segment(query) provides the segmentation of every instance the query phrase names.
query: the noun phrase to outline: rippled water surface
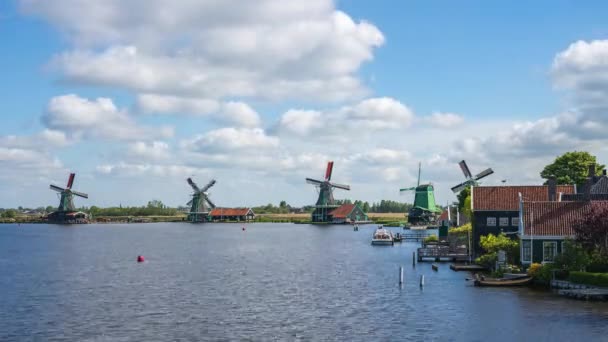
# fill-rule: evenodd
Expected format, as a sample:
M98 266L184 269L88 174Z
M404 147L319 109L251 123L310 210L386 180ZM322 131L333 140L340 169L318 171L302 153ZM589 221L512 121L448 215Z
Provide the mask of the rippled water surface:
M244 232L241 225L224 224L158 224L61 226L45 225L0 225L0 341L174 341L224 340L389 341L608 341L608 305L564 299L548 292L522 288L501 289L477 288L465 280L469 274L452 272L445 263L434 273L428 262L412 267L412 253L418 244L408 242L390 247L372 247L370 241L374 226L364 226L357 232L346 226L318 226L283 224L249 224ZM405 266L405 285L399 287L399 265ZM426 285L421 290L418 281L420 274L425 274ZM139 254L146 256L146 263L134 262Z

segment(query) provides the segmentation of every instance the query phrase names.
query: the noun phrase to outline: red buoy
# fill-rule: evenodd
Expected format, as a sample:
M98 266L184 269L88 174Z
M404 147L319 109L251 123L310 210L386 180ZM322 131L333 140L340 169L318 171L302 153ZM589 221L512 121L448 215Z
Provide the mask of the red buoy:
M137 258L137 262L138 262L140 263L145 261L144 257L141 255L140 254Z

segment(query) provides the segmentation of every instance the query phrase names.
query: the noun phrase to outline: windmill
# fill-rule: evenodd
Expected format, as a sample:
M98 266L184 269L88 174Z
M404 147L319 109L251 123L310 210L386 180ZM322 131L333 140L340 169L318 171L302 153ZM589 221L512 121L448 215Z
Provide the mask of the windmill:
M192 222L203 222L208 220L208 215L211 209L215 208L215 204L209 199L209 194L206 192L217 182L213 179L206 185L202 188L199 188L195 182L191 178L187 178L188 183L193 189L192 199L186 204L191 206L190 212L188 214L188 220Z
M495 172L490 168L483 171L473 177L464 159L459 164L462 171L466 179L466 181L451 188L454 193L458 193L468 187L472 186L476 186L479 184L479 180L488 176Z
M306 183L315 185L319 190L319 196L315 206L316 207L312 215L312 222L327 222L328 220L327 215L330 210L336 207L333 195L333 189L336 188L344 190L350 190L350 185L344 185L331 182L331 179L334 161L328 161L327 167L324 180L322 181L310 178L306 178Z
M75 173L70 173L66 187L64 188L51 184L49 188L60 193L60 203L57 210L47 216L47 219L60 223L79 223L82 219L86 220L86 214L82 213L76 211L73 201L73 197L76 196L84 198L88 198L87 194L72 190L75 177Z
M414 203L408 214L408 222L412 225L427 225L436 223L437 215L442 211L436 204L434 194L434 188L432 183L420 184L421 164L419 164L417 187L404 188L400 189L400 193L403 193L411 191L415 191Z

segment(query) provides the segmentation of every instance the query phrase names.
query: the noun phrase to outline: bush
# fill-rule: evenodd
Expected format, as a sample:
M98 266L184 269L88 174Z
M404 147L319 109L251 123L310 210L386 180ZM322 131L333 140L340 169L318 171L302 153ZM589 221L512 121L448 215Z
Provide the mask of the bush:
M572 282L582 284L599 286L604 287L608 287L608 273L594 273L574 271L570 273L568 280Z
M475 263L482 266L489 268L494 268L495 264L498 259L497 253L489 253L481 256L475 259Z
M556 256L554 263L556 267L561 268L565 270L572 271L582 271L591 263L591 259L588 254L581 245L570 239L566 239L563 244L562 253Z
M540 283L547 284L551 281L553 275L554 265L549 263L545 264L533 263L528 269L528 275L533 277L536 281Z
M438 237L435 235L431 235L427 237L426 237L424 241L425 243L434 242L438 242Z

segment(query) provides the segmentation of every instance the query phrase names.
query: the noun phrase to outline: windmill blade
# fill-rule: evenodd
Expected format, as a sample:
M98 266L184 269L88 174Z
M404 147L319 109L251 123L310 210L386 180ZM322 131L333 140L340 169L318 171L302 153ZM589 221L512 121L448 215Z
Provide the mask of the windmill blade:
M333 161L329 161L327 165L327 167L325 175L325 180L330 182L332 173L333 169L333 165L334 163Z
M58 192L62 192L66 190L66 189L59 187L55 185L50 185L50 189L54 190Z
M88 198L88 194L83 193L75 191L71 191L72 194L83 198Z
M208 184L203 187L200 191L204 192L206 191L213 186L216 182L216 180L212 179Z
M338 184L334 183L330 183L331 186L337 188L345 190L350 190L350 186L348 185Z
M415 191L417 187L411 187L409 188L403 188L398 191L402 192L411 191Z
M477 180L479 180L490 175L494 173L494 171L490 168L489 168L485 170L476 175L474 179Z
M451 189L454 193L458 193L468 187L471 183L469 180L458 185L451 188Z
M471 179L472 177L472 175L465 161L466 160L462 160L459 164L461 169L463 173L467 179Z
M309 178L306 178L306 182L309 184L317 185L321 185L323 182L321 181Z
M70 173L68 181L66 188L69 189L71 189L72 186L74 181L75 175L75 173Z
M185 205L190 206L191 206L193 202L193 200L191 200Z
M192 187L194 191L198 193L199 191L200 193L200 190L196 184L191 178L187 178L187 180L188 184Z
M214 203L207 197L206 196L204 200L209 204L209 205L213 210L216 207Z

